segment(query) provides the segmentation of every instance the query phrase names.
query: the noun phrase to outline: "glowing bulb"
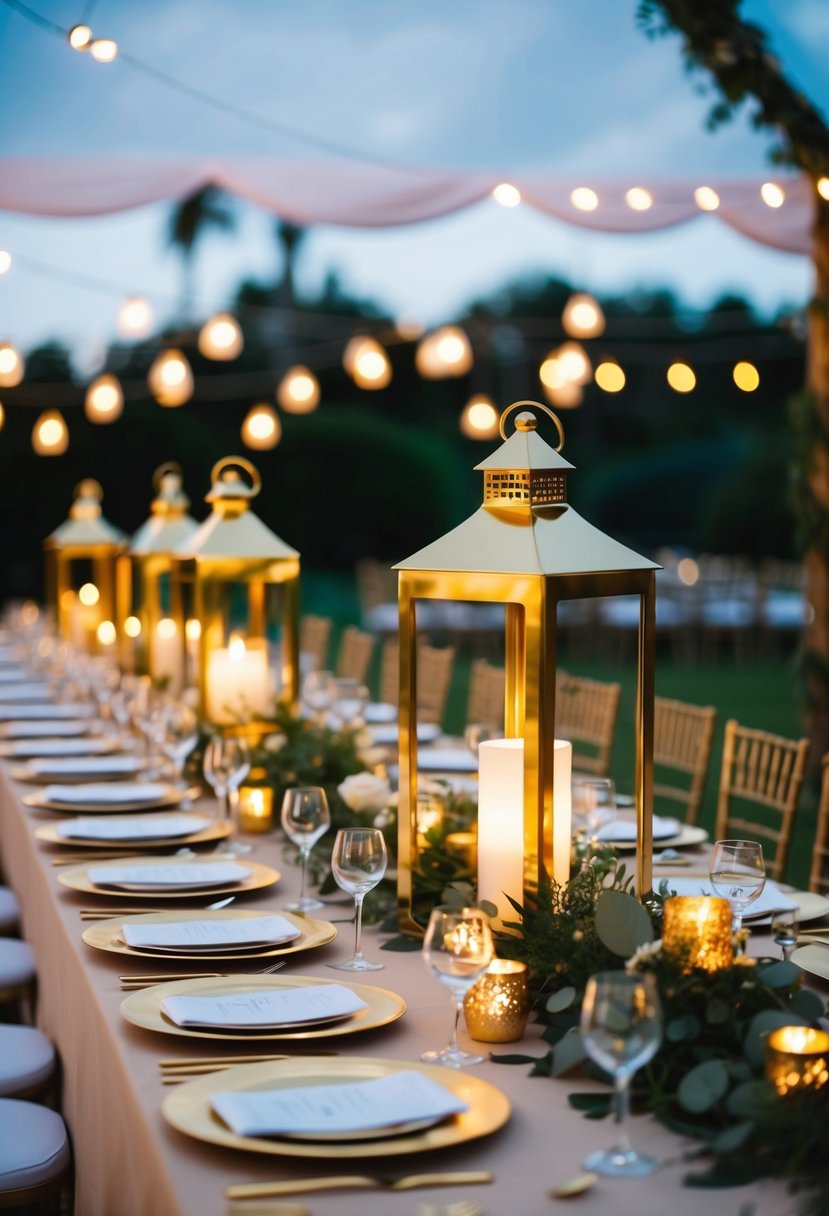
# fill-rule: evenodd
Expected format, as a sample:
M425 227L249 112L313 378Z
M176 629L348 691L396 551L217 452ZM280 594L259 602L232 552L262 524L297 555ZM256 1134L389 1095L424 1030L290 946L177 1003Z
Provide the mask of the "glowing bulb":
M124 620L123 627L124 634L129 638L134 639L141 635L141 623L138 617L134 616L129 616Z
M557 407L566 408L576 408L582 404L583 396L583 390L580 384L568 381L555 388L544 386L546 396L551 403Z
M92 30L87 24L77 24L70 29L67 34L67 39L71 47L75 50L80 51L84 51L89 49L92 38Z
M22 381L25 369L25 364L22 356L14 345L4 341L0 346L0 387L15 387Z
M204 357L219 361L228 361L237 358L243 350L244 340L239 324L231 314L220 313L208 320L202 328L198 337L198 349Z
M137 296L125 298L120 308L117 321L118 330L122 335L135 337L147 334L150 330L154 319L151 307L145 298Z
M1 431L5 423L5 409L0 402L0 429Z
M194 385L191 367L185 355L180 350L168 349L161 352L152 363L148 373L148 384L151 392L160 405L174 407L182 405L192 396Z
M519 205L521 201L521 192L512 184L503 182L493 187L492 196L496 202L505 207L514 207Z
M81 604L88 607L93 606L99 602L100 598L100 592L96 585L92 583L84 583L78 591L78 598Z
M302 365L296 365L287 371L278 386L276 392L277 402L285 412L297 414L306 414L316 409L320 400L320 388L317 379L309 369Z
M687 586L693 586L698 582L700 575L699 565L693 558L685 557L680 560L677 565L677 574L681 582Z
M465 375L473 366L473 354L467 335L461 328L454 326L444 326L423 338L418 345L415 358L417 370L426 379L437 379Z
M89 51L92 57L97 61L103 63L108 63L112 62L117 58L118 52L118 46L115 40L107 38L95 38L89 45Z
M344 365L358 387L369 390L376 390L384 388L391 382L392 370L390 361L383 346L373 338L363 337L350 341L343 356Z
M584 349L577 342L568 342L561 346L556 355L557 365L566 382L581 385L585 384L590 378L592 369L589 359Z
M64 454L68 448L69 440L68 429L61 413L55 410L47 410L40 415L35 424L32 433L32 445L35 452L43 456L56 456Z
M733 373L734 384L743 391L748 392L754 391L759 387L760 379L759 373L756 367L751 362L745 361L740 361L734 366Z
M571 336L589 338L599 336L605 329L605 319L602 311L597 301L590 295L586 293L575 293L569 298L562 315L562 324L565 331Z
M539 369L539 377L542 383L546 388L553 389L563 387L567 382L556 352L552 352L544 360Z
M12 259L11 255L8 251L0 249L0 275L7 273L10 268L12 263Z
M626 204L633 210L640 211L645 211L651 208L653 204L653 198L649 191L641 187L633 187L626 192L625 197Z
M720 204L720 198L717 192L713 188L706 186L701 186L694 190L694 199L699 209L706 211L714 211L718 209Z
M98 643L104 646L110 646L115 643L117 636L117 632L114 623L109 620L104 620L98 625L96 633Z
M825 177L821 177L816 183L816 187L819 194L824 200L829 200L829 178Z
M186 621L185 628L185 635L188 641L196 641L200 639L201 635L201 624L199 620L195 618L191 618Z
M768 207L776 209L783 205L785 201L785 192L777 183L771 182L766 182L761 186L760 193L763 201Z
M599 388L608 393L615 393L620 391L625 387L626 379L624 371L618 363L606 359L595 368L594 379Z
M280 420L275 410L268 403L257 403L249 411L242 425L241 434L244 443L250 448L260 450L267 450L276 446L280 440L282 428Z
M682 362L674 362L667 371L667 381L671 388L680 393L689 393L696 387L696 375L690 366Z
M570 199L573 206L578 210L588 212L593 211L598 207L599 201L597 193L590 188L586 187L580 187L575 189L571 192Z
M123 411L124 399L120 382L115 375L105 374L96 378L88 387L85 398L85 413L90 422L98 424L112 423L120 417Z
M460 419L460 430L468 437L481 440L494 438L498 435L499 423L499 415L490 397L483 394L476 394L469 399L464 407Z

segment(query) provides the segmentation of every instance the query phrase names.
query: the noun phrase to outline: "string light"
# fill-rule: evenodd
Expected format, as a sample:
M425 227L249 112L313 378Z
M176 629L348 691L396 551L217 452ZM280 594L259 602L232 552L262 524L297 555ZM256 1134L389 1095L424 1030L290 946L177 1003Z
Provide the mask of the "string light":
M70 29L67 34L67 39L71 47L77 51L85 51L89 49L92 39L92 30L87 24L77 24Z
M7 273L12 264L12 259L11 254L7 251L0 248L0 275Z
M736 386L743 391L748 392L755 391L759 386L760 382L760 378L758 370L755 365L748 361L740 361L734 366L733 373L733 379Z
M59 456L65 453L69 444L69 434L64 418L58 410L46 410L40 415L35 424L32 433L32 445L36 454L43 456Z
M386 351L376 339L369 337L359 337L349 341L343 356L343 365L359 388L370 390L377 390L386 387L392 379L392 367Z
M306 414L314 411L320 403L320 388L317 378L305 365L297 365L292 367L285 373L276 390L277 402L285 412L296 414Z
M463 434L470 438L481 440L488 440L497 436L499 431L499 415L490 397L485 394L475 394L469 398L460 416L460 429Z
M242 331L236 319L228 313L219 313L208 320L199 332L198 339L198 349L205 358L218 361L229 361L235 359L242 353L244 342Z
M128 616L123 623L123 632L129 639L134 639L140 636L141 632L141 622L139 618L135 616Z
M501 205L510 208L517 206L521 203L521 194L519 190L511 184L506 182L502 182L495 186L492 192L493 199Z
M776 182L766 182L761 186L760 191L761 197L764 203L771 208L775 209L781 207L785 201L785 192Z
M118 45L113 39L105 38L96 38L88 45L89 52L96 61L103 63L109 63L114 61L118 55Z
M555 390L562 387L568 382L560 363L557 354L554 350L545 358L539 369L539 377L545 389Z
M556 361L566 382L579 385L585 384L590 378L592 371L591 363L584 348L578 343L573 340L562 345L556 353Z
M109 620L104 620L99 623L96 632L97 639L100 645L108 647L114 644L117 639L117 633L116 628L113 622Z
M605 317L596 299L588 293L574 293L569 299L562 313L562 325L566 333L573 337L592 338L600 335L605 330Z
M5 410L1 402L0 404L0 430L2 430L5 423Z
M189 362L182 351L175 349L167 349L159 353L149 369L147 380L150 391L160 405L168 407L181 406L190 399L194 390L194 384L192 372Z
M15 387L22 381L25 370L25 363L22 355L12 343L4 342L0 344L0 387Z
M627 204L632 210L641 211L649 210L653 204L653 198L649 191L641 187L632 187L625 193L625 200Z
M282 430L281 422L275 410L268 403L257 403L249 411L242 424L241 433L242 440L249 448L257 450L268 450L274 448L280 441Z
M576 408L582 404L583 398L583 390L580 384L570 381L553 388L544 385L545 394L552 405L562 408Z
M696 386L696 376L692 368L684 362L676 361L667 370L667 382L674 391L681 393L690 393Z
M114 422L121 416L124 406L124 397L122 387L117 377L111 374L102 374L90 383L85 396L85 413L90 422L97 424L108 424Z
M816 184L817 193L825 200L829 200L829 178L825 177L821 177Z
M469 372L473 364L473 353L468 337L459 326L444 326L421 339L416 351L415 360L417 371L426 379L438 379L461 376Z
M718 209L720 204L720 198L717 192L712 188L708 186L701 186L694 190L694 199L699 209L705 211L714 211Z
M594 379L599 388L608 393L618 393L625 387L626 381L625 373L620 365L614 361L604 360L595 368Z
M78 592L78 598L82 606L91 607L98 603L100 599L100 591L94 583L89 582L83 584Z
M570 201L575 208L581 211L590 212L595 210L599 204L599 199L597 193L589 187L578 187L571 192Z
M125 299L120 308L117 321L118 330L123 336L136 337L143 336L150 332L154 318L152 309L147 300L139 296L130 296Z

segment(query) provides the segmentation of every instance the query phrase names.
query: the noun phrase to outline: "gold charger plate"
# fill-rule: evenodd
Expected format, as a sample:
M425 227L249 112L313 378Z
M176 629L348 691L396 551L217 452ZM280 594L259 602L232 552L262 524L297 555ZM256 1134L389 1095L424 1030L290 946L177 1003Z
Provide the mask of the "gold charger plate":
M708 831L696 825L682 825L679 832L673 836L659 838L653 842L654 851L658 851L664 848L673 848L692 847L706 842L709 838ZM620 851L636 851L636 840L630 840L617 841L611 840L602 840L602 844L608 844Z
M254 953L247 949L234 954L227 951L212 953L202 950L195 952L144 950L132 947L120 938L124 923L168 923L186 920L239 919L262 917L264 910L230 909L216 910L195 910L167 911L111 918L90 924L82 934L83 941L91 947L118 954L153 961L164 959L198 963L215 959L222 961L240 959L251 961L298 953L327 944L337 936L337 927L329 922L280 910L279 914L300 930L300 937Z
M24 784L39 785L60 784L64 785L87 784L97 781L117 782L140 780L143 766L130 771L107 773L91 770L79 772L44 774L32 771L28 763L23 763L10 768L10 775L14 780ZM54 759L66 758L95 760L101 758L101 752L85 757L54 757Z
M786 885L778 884L781 890L795 900L798 906L798 918L800 922L817 919L829 914L829 898L814 892L796 890ZM771 925L771 916L767 914L752 918L749 905L749 911L743 915L743 922L753 926L764 925Z
M795 963L808 973L829 982L829 941L826 945L816 942L798 947L791 956L791 961Z
M112 840L78 837L64 837L58 834L59 824L54 822L47 823L38 827L34 834L37 839L68 849L87 849L102 848L111 852L115 849L176 848L186 845L214 842L228 837L232 829L231 825L211 819L203 829L186 835L144 838L131 840L124 838ZM163 822L165 815L153 813L151 817L151 823Z
M48 756L52 758L107 755L121 750L121 745L117 739L102 739L100 735L88 735L84 736L53 736L18 738L0 744L0 757L18 760ZM68 743L75 744L79 742L91 744L90 748L83 752L73 751L65 752L43 752L41 744Z
M221 1146L272 1155L326 1159L380 1157L432 1151L491 1134L505 1124L511 1113L510 1103L503 1091L471 1074L416 1062L367 1057L333 1058L296 1057L292 1059L239 1066L181 1084L165 1098L162 1109L165 1118L174 1128L196 1139ZM425 1075L464 1101L470 1109L421 1130L402 1134L393 1128L357 1145L350 1141L304 1140L237 1136L210 1110L210 1096L223 1091L284 1089L313 1084L352 1083L394 1074L401 1071L415 1071Z
M240 975L210 979L184 979L137 991L131 994L121 1003L121 1014L129 1022L139 1027L167 1034L218 1041L229 1039L234 1041L291 1040L328 1037L355 1033L384 1026L398 1019L406 1010L405 1001L398 994L373 986L299 976ZM332 1018L319 1026L312 1027L247 1029L182 1027L169 1020L161 1010L161 999L174 995L225 995L258 989L266 991L321 985L340 984L347 987L367 1003L367 1008L336 1022Z
M137 885L129 888L113 885L102 886L94 884L88 877L88 870L99 864L133 866L150 863L157 865L161 859L152 856L146 857L133 854L121 858L104 862L86 864L63 871L58 877L60 883L74 890L110 898L143 899L198 898L229 893L242 893L263 888L275 884L282 875L272 867L235 857L232 863L248 870L248 878L232 883L221 883L180 888L155 888L143 890ZM203 865L207 859L198 856L194 858L176 858L170 860L177 865Z
M126 802L99 802L83 803L54 801L39 793L27 794L22 800L25 805L35 809L53 811L65 814L114 814L137 811L148 811L176 806L199 797L201 791L198 786L185 789L176 789L171 786L167 793L157 799ZM52 782L49 784L65 784L62 782Z

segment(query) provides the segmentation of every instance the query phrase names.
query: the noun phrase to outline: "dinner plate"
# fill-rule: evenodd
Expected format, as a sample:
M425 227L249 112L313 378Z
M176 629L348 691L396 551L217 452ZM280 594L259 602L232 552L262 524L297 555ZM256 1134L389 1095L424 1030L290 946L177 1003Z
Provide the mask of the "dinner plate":
M242 974L208 979L184 979L143 989L130 994L121 1004L121 1014L128 1022L145 1029L178 1036L215 1040L230 1039L237 1041L322 1038L355 1033L384 1026L398 1019L406 1010L405 1000L396 993L371 986L303 976L251 975ZM320 1024L299 1023L292 1029L286 1027L233 1029L226 1027L186 1027L175 1024L161 1010L162 999L174 995L225 996L252 990L269 991L334 983L346 986L366 1003L367 1008L336 1022L331 1018Z
M829 982L829 940L826 945L819 943L809 943L799 947L792 953L791 960L808 973Z
M25 796L22 800L25 805L35 809L53 811L69 815L76 814L109 814L166 808L196 799L202 793L198 786L187 789L177 789L171 786L163 796L150 800L114 802L66 802L52 800L43 793L33 793Z
M226 949L214 955L203 951L194 952L145 950L129 946L121 936L124 923L169 923L187 920L261 918L262 911L235 909L223 909L218 911L200 910L164 911L123 917L116 917L89 924L82 934L84 942L91 947L114 953L144 959L174 959L179 961L200 962L206 959L250 959L251 954L248 949L232 955ZM263 948L255 957L262 958L295 954L327 944L337 936L337 928L331 922L281 911L278 914L300 929L300 936L286 943Z
M654 844L658 850L670 847L676 848L691 847L704 843L709 839L708 832L700 826L694 825L682 825L679 832L673 836L655 840ZM636 840L603 840L602 844L608 844L620 851L636 851Z
M95 736L85 736L76 738L54 737L21 739L13 742L0 742L0 757L13 758L19 760L47 756L51 757L89 755L99 756L112 753L121 749L121 744L116 738Z
M367 1057L331 1058L300 1057L285 1060L243 1065L177 1085L162 1104L163 1115L174 1128L196 1139L229 1148L271 1155L324 1159L380 1157L433 1151L491 1134L504 1125L510 1116L510 1104L504 1092L470 1073L408 1061ZM399 1128L377 1129L377 1136L360 1142L359 1149L347 1140L248 1137L234 1134L210 1108L211 1095L225 1091L289 1089L304 1085L361 1082L403 1071L418 1071L466 1102L467 1110L422 1129L401 1133Z
M72 889L89 894L105 895L109 898L150 899L165 899L202 898L205 894L216 895L227 893L239 894L273 885L279 880L281 874L273 868L259 863L235 858L233 864L248 870L248 878L236 882L162 889L157 887L143 889L136 884L128 889L122 886L93 884L87 873L102 863L90 863L62 871L58 878L60 883ZM120 865L133 866L150 864L159 865L159 857L141 857L133 854L117 860L106 862L108 866ZM184 866L205 864L205 857L190 858L176 858L174 864Z
M34 833L35 837L47 843L70 849L79 848L84 850L100 848L113 852L113 848L134 849L176 848L188 845L215 842L229 836L233 825L215 820L206 820L205 828L186 835L132 838L123 838L112 840L84 837L64 837L59 834L59 823L52 822L39 826ZM153 813L149 818L152 824L162 824L166 815L159 813Z
M45 773L34 771L30 762L13 766L10 770L10 774L13 779L24 784L37 785L62 784L85 784L96 781L114 782L119 781L134 781L139 779L145 764L136 757L136 768L127 770L111 772L103 772L92 767L87 769L78 769L74 771L56 771ZM100 754L83 757L54 757L54 759L88 759L91 764L96 760L102 758Z
M829 898L814 892L796 890L783 884L778 884L783 892L798 903L798 920L801 922L818 919L829 914ZM750 911L743 914L743 922L754 926L771 924L771 918L768 914L760 917L752 917Z
M56 737L73 738L95 734L101 724L90 719L77 720L63 719L53 720L27 720L0 722L0 738L13 739L39 739Z

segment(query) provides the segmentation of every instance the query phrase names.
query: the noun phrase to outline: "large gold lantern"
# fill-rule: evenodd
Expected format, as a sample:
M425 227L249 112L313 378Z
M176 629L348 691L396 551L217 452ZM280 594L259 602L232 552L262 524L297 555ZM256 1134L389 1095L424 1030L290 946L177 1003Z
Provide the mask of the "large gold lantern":
M223 458L213 467L207 500L213 508L209 517L176 548L171 561L171 614L180 638L184 686L197 688L199 711L205 721L225 730L239 729L254 736L271 728L277 696L294 705L298 700L298 627L300 560L298 553L273 533L249 507L261 488L260 474L248 460L236 456Z
M501 417L500 430L504 443L476 467L484 472L483 504L468 520L398 565L400 654L398 899L401 926L408 932L422 931L414 912L419 851L416 820L418 780L417 709L418 603L433 600L491 602L505 605L505 741L479 749L479 815L507 813L511 797L518 809L511 829L505 822L493 839L503 855L494 859L496 869L517 850L518 896L536 888L542 868L560 882L568 877L570 857L568 744L554 740L558 604L568 600L621 595L639 596L636 723L637 890L640 897L651 889L655 595L656 564L607 536L576 513L567 500L567 472L574 467L559 454L565 437L559 419L541 403L522 401L511 405ZM509 415L527 405L550 416L559 434L556 450L540 437L534 413L518 413L513 434L507 439L505 425ZM484 865L479 819L479 874ZM482 750L488 751L486 775Z
M183 680L182 651L177 625L171 614L170 581L171 557L173 550L196 531L198 524L188 513L190 502L183 490L181 468L176 462L168 462L158 467L153 477L154 498L151 504L151 514L134 535L128 549L126 578L119 600L122 616L121 628L124 665L178 690Z
M116 639L116 563L125 546L125 536L104 518L102 512L102 488L96 480L87 478L77 485L68 518L44 542L47 602L54 608L59 635L64 640L90 653L111 649Z

